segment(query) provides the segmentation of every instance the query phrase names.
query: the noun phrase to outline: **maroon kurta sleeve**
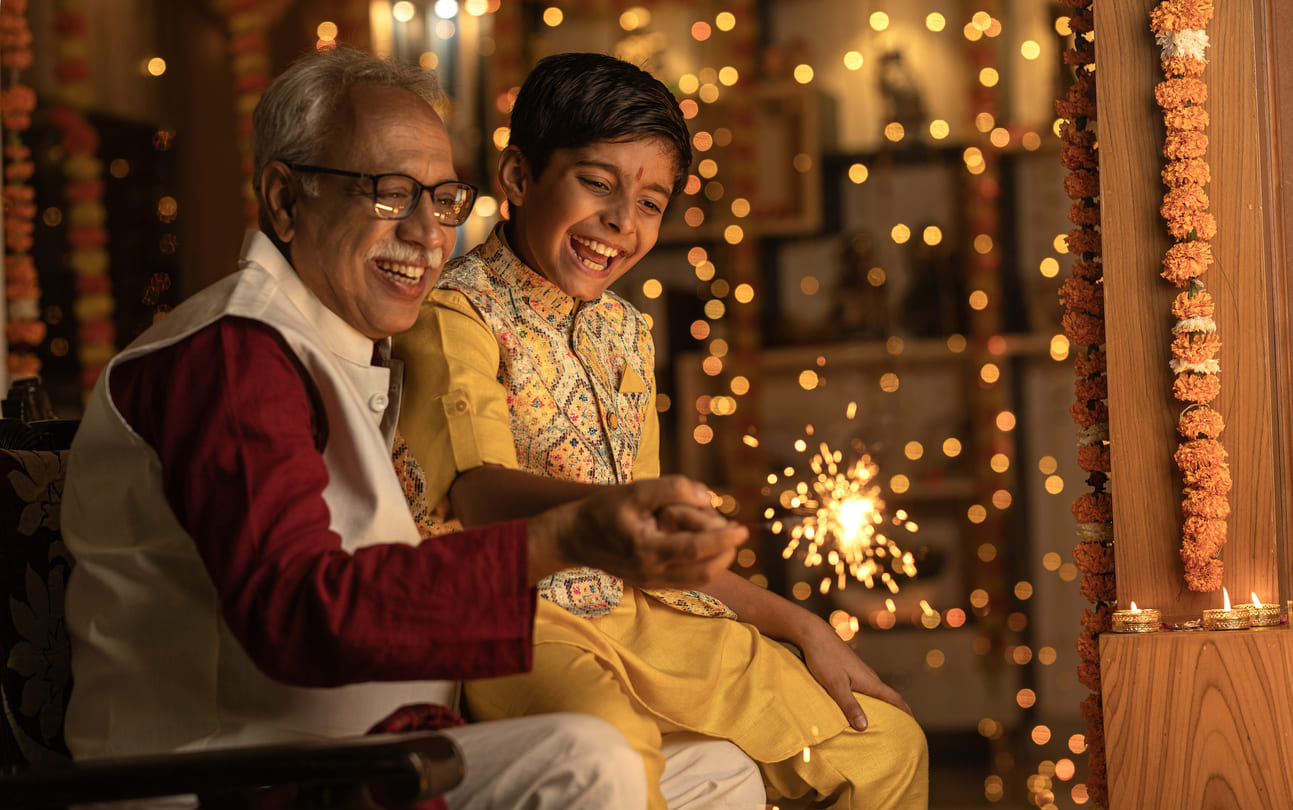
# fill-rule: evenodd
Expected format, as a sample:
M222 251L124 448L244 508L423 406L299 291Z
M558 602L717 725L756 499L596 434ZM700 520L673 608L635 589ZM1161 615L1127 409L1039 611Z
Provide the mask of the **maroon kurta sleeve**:
M198 548L218 592L225 621L261 669L278 680L298 686L330 686L374 680L468 679L521 672L530 666L535 596L527 581L527 536L524 522L505 523L424 540L420 545L378 544L347 552L332 530L323 491L329 478L322 454L329 432L311 380L275 331L254 321L227 317L176 344L118 365L111 375L111 397L128 423L159 455L167 502Z

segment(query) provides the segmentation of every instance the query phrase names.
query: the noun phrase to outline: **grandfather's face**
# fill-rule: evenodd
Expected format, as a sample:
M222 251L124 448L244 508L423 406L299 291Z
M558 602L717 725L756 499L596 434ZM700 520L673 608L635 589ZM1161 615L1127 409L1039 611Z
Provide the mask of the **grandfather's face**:
M435 219L429 193L424 193L412 214L404 220L381 220L374 211L371 180L312 172L317 188L317 195L300 194L291 214L292 234L285 238L295 271L324 304L360 332L375 340L409 329L415 321L420 306L454 248L457 230ZM333 169L370 174L401 173L429 186L456 179L447 129L429 105L407 90L381 85L361 85L351 89L339 105L331 136L318 164Z

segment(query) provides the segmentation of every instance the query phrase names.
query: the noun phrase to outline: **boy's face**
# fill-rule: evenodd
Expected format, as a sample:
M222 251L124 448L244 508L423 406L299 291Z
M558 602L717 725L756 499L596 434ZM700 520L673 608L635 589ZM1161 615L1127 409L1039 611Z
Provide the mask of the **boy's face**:
M676 176L676 157L663 140L653 138L627 141L598 141L581 148L556 150L540 177L534 178L518 149L508 148L500 159L500 178L513 210L508 232L512 248L525 263L572 297L586 301L597 299L609 286L628 271L654 246Z

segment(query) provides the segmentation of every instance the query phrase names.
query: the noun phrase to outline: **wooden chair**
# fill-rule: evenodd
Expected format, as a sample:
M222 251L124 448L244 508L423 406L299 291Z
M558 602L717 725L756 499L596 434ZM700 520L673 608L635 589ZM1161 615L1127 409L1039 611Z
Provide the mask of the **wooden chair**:
M437 797L460 782L464 770L461 756L451 739L431 731L378 735L323 742L261 746L72 763L64 738L63 721L71 689L70 646L63 612L64 590L74 563L61 538L59 516L68 445L76 424L60 420L26 423L16 419L0 419L0 709L0 808L7 810L47 810L73 804L197 793L207 810L257 807L266 795L274 795L274 807L335 808L351 806L366 791L386 807L406 807Z

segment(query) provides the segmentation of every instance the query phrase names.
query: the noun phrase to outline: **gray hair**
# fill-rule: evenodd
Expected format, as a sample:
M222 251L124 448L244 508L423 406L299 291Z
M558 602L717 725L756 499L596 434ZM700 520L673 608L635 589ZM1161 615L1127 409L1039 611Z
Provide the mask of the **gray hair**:
M270 161L279 160L290 163L316 163L332 130L331 118L345 91L356 84L369 83L409 90L433 108L445 99L434 73L416 66L380 57L346 46L328 50L311 52L293 62L265 91L253 113L253 187L259 191L262 170Z

